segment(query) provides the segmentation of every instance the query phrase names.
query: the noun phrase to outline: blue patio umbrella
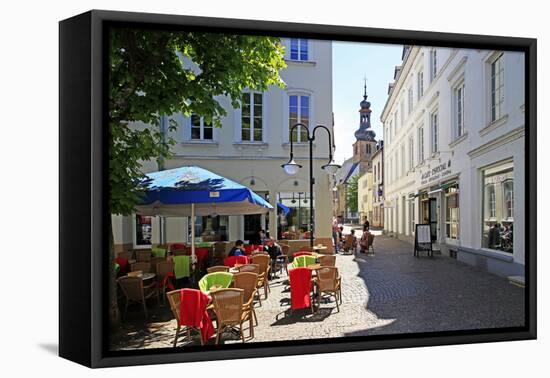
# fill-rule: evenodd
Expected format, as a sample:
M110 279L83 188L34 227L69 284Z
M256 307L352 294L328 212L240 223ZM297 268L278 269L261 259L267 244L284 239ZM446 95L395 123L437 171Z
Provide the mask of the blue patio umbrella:
M194 225L196 215L206 216L211 215L242 215L266 213L273 208L268 202L247 187L205 169L195 166L185 166L178 168L155 172L147 174L144 183L148 188L141 204L135 207L138 213L144 215L169 217L190 216ZM194 249L194 227L191 227L193 261L195 256Z
M290 208L279 202L278 201L277 205L279 209L281 209L285 216L290 212Z

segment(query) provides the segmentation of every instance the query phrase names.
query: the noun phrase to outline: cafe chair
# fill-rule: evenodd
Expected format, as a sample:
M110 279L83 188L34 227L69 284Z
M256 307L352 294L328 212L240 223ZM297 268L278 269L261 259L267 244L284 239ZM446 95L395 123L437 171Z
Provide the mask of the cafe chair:
M143 281L141 277L120 277L117 281L126 299L123 317L126 316L128 305L133 302L142 304L146 320L148 315L146 304L146 300L152 297L156 297L159 305L160 303L156 282L153 282L147 286L143 286Z
M217 286L223 288L227 288L232 284L233 274L228 272L215 272L213 273L209 273L202 277L199 281L198 286L201 291L208 294L213 286Z
M260 268L259 264L246 264L242 265L238 268L239 272L248 272L255 273L259 275L260 273Z
M149 262L137 262L130 265L130 271L134 272L135 271L141 271L144 273L150 273L151 271L151 263Z
M260 274L258 284L259 287L263 286L264 290L264 295L266 299L270 290L268 281L271 268L270 265L270 260L271 260L269 255L258 254L251 256L251 262L254 264L258 264L260 268Z
M135 255L137 263L138 262L150 262L152 257L152 253L151 250L135 250Z
M323 294L328 294L334 296L336 304L337 311L339 312L339 300L341 304L341 281L338 275L338 269L334 267L325 266L317 269L317 275L314 281L317 286L317 298L318 306L320 307Z
M277 257L276 261L275 266L276 271L280 271L281 273L283 269L284 269L288 277L288 262L289 264L288 256L290 248L288 245L281 245L281 248L282 254L278 256Z
M211 293L213 308L217 320L216 343L218 345L223 331L228 328L238 327L239 333L243 343L245 342L243 330L243 323L249 320L250 337L253 338L253 317L251 307L244 303L244 290L237 288L219 289Z
M292 263L293 268L304 267L305 267L316 264L316 258L315 256L307 255L302 255L295 258L294 259Z
M243 300L246 306L250 307L256 326L258 325L257 317L254 308L253 302L257 294L257 290L258 274L250 272L242 272L234 274L233 279L233 288L239 288L244 290L244 295ZM251 332L253 336L253 331L251 331Z
M334 267L335 265L336 259L336 255L321 255L323 256L319 256L319 263L323 268L323 266L327 266Z
M207 268L207 273L222 272L229 272L229 269L231 269L227 266L213 266Z
M356 240L352 234L346 236L343 248L343 252L346 254L354 254L356 250Z
M291 312L298 309L306 308L310 308L312 312L314 312L313 305L313 301L311 300L312 284L312 270L305 267L298 267L290 270L289 275L291 298Z
M214 329L210 318L207 311L209 299L207 295L195 289L182 289L171 291L166 293L172 313L177 322L177 327L175 336L173 346L176 347L181 328L183 327L187 334L187 341L191 341L191 331L197 331L200 335L200 341L201 345L205 345L207 341L214 333ZM182 310L182 304L187 307Z
M175 290L174 283L175 278L174 271L174 261L161 261L157 263L156 268L156 277L160 292L163 293L167 290ZM164 295L162 295L163 306L165 302Z

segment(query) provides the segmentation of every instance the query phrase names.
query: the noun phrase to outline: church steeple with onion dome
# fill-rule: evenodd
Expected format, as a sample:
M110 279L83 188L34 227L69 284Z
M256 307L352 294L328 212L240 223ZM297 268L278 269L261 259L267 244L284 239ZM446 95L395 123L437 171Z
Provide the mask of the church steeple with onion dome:
M366 99L368 98L366 86L366 79L365 77L363 99L360 103L360 107L359 111L360 117L359 129L355 131L354 136L355 134L356 141L353 145L354 150L353 159L354 162L360 165L360 172L364 173L372 170L372 156L376 150L376 134L371 128L370 117L371 119L371 103Z

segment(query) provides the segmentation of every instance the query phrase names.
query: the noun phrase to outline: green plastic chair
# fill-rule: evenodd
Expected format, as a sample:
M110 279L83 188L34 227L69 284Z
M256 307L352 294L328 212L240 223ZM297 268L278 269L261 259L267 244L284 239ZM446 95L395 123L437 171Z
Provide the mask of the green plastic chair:
M153 256L158 257L165 258L167 253L166 249L157 247L155 247L151 249L151 251Z
M205 275L200 279L198 284L201 291L205 293L208 293L210 289L213 285L219 285L223 288L228 288L232 281L233 277L233 273L223 272L214 272Z
M303 256L298 256L294 258L292 265L294 267L305 267L316 264L316 258L317 257L313 256L301 255Z
M119 275L118 274L120 270L120 266L119 264L115 262L115 274Z

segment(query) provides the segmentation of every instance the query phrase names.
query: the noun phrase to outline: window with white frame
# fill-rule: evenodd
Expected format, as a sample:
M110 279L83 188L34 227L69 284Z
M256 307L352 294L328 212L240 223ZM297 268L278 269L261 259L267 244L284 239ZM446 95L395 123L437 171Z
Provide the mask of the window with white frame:
M415 230L415 203L414 199L409 201L409 208L410 228L410 233L411 235L414 234Z
M262 93L252 92L247 92L242 94L241 132L241 140L244 141L254 142L263 141L263 97Z
M300 123L309 126L310 118L310 95L289 95L289 131L295 124ZM291 141L299 143L307 142L307 128L302 126L295 127L290 135Z
M459 236L459 197L458 184L455 184L445 189L444 193L445 195L445 228L446 238L458 240Z
M401 169L400 176L404 176L406 172L406 159L405 144L402 144L401 147Z
M213 140L213 127L212 122L205 121L204 117L201 117L195 114L191 114L191 140L206 140L210 141Z
M290 59L293 60L303 61L307 61L309 57L309 43L308 39L290 38Z
M490 118L491 122L498 120L502 115L503 110L504 94L504 78L503 55L501 54L494 58L490 66Z
M424 148L424 127L423 125L419 127L418 132L418 160L419 164L423 162L424 162L424 155L425 157Z
M429 151L433 154L438 152L439 150L439 125L438 112L436 111L430 114L430 128L431 134L430 132L431 142L431 151Z
M417 97L418 101L422 98L424 91L424 86L423 69L419 69L421 70L417 73Z
M413 109L413 90L411 86L408 90L408 113L409 115L412 113Z
M438 69L437 64L437 50L433 49L430 52L430 82L432 82L436 77L438 72L437 69Z
M465 88L464 81L454 88L454 118L454 137L457 138L461 137L464 133L464 120L465 116L464 101L464 92Z
M409 160L408 169L411 170L413 169L414 163L414 139L412 135L409 138Z

